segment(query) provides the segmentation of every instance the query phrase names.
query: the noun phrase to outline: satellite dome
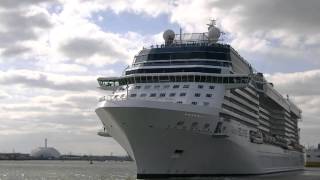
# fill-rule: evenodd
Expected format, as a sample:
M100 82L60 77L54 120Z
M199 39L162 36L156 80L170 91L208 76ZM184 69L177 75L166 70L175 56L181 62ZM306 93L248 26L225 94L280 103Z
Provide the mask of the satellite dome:
M163 33L163 37L165 41L166 44L171 44L173 41L175 37L175 34L173 30L169 29L167 30Z
M221 33L219 29L217 27L213 26L209 28L208 31L208 37L209 41L213 42L217 42L219 39Z
M45 147L39 147L33 150L32 149L31 155L32 157L44 159L55 159L60 157L60 153L55 148L51 147L47 147L47 139L45 139Z

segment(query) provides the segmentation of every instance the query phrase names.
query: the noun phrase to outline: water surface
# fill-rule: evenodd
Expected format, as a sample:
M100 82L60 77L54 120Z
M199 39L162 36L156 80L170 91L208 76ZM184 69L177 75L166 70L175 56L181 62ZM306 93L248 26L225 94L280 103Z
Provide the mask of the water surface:
M0 180L132 180L136 179L136 168L134 162L116 162L112 161L104 162L94 162L91 164L86 161L0 161ZM223 177L199 178L189 178L187 179L212 180L286 180L320 180L320 168L307 168L303 171L300 171L270 174L258 176ZM177 178L181 180L185 178Z

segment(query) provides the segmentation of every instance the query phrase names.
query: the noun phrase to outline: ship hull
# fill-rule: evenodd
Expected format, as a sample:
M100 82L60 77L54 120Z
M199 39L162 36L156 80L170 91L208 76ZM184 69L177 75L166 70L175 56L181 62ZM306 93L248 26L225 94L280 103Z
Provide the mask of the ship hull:
M235 175L260 174L303 169L304 164L303 153L295 151L285 150L277 146L265 144L257 144L249 142L247 137L240 137L230 131L226 134L222 136L216 136L214 132L217 124L220 120L219 113L219 109L208 109L195 107L188 105L177 106L177 104L158 102L154 102L138 100L127 100L123 101L107 101L101 102L96 110L96 112L106 128L109 134L122 146L135 161L137 166L137 178L169 177L205 176L222 175ZM184 120L181 126L181 120ZM194 126L196 121L197 126Z

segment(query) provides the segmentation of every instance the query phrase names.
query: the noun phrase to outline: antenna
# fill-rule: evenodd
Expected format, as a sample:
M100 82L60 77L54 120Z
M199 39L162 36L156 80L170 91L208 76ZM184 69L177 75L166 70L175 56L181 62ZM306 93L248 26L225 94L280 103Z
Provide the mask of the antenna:
M180 26L180 42L182 45L182 28Z

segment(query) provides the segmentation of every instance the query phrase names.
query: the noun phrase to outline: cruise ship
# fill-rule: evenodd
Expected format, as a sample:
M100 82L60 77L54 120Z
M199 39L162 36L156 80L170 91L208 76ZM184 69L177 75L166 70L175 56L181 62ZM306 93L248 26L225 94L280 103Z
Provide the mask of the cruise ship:
M263 73L258 72L233 48L229 45L221 42L221 32L213 20L208 26L208 31L203 33L182 33L176 34L171 30L166 30L163 35L164 43L159 45L153 45L149 48L143 48L134 58L132 65L128 66L120 77L99 77L98 82L101 89L105 91L105 95L99 99L98 106L95 111L102 122L105 130L99 134L103 136L113 137L127 152L135 161L137 168L137 178L181 177L227 175L260 174L303 169L305 161L304 148L299 142L299 132L298 123L301 119L301 110L287 97L283 97L264 77Z

